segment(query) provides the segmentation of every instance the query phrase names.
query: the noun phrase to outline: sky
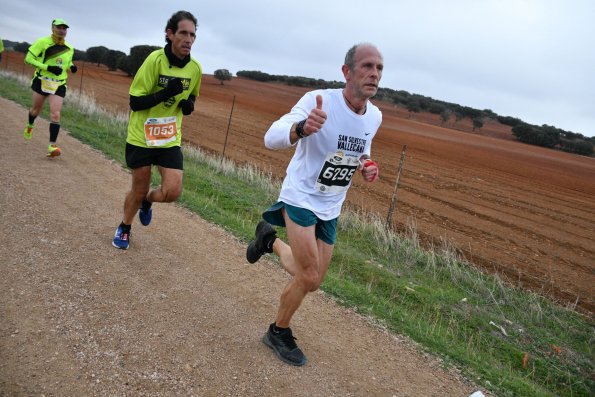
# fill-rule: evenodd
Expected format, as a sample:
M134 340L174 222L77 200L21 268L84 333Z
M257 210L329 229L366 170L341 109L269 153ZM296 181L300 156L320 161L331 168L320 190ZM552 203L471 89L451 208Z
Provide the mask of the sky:
M146 1L0 0L0 39L31 42L51 33L50 26L53 18L64 18L69 24L67 41L81 51L100 45L129 54L131 47L138 45L164 45L164 28L169 17L178 10L190 10L198 19L197 37L191 54L202 64L204 73L211 74L218 69L227 69L234 75L241 70L257 70L271 74L297 76L343 81L341 70L345 54L352 45L363 42L374 43L383 54L385 67L380 86L422 95L478 109L489 109L502 116L511 116L536 125L546 124L588 136L595 135L595 0L317 0L286 1L278 0L218 0Z

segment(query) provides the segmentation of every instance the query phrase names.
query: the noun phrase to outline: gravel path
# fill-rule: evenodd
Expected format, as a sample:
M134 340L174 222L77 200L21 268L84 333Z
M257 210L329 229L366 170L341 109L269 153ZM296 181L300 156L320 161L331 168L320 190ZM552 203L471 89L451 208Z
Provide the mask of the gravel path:
M128 172L62 131L59 142L64 154L55 160L45 158L49 123L38 118L31 142L26 143L21 134L28 110L0 97L0 109L4 119L0 131L5 140L0 147L0 235L2 239L0 294L0 396L191 396L468 396L477 388L454 371L443 369L438 360L423 354L405 337L393 336L348 309L340 307L319 291L309 295L293 320L293 330L310 362L300 369L281 363L260 339L275 314L278 295L289 277L276 265L265 260L251 266L244 260L245 244L177 205L155 205L152 225L143 228L135 219L130 249L124 252L111 247L111 237L120 220L123 198L130 181Z

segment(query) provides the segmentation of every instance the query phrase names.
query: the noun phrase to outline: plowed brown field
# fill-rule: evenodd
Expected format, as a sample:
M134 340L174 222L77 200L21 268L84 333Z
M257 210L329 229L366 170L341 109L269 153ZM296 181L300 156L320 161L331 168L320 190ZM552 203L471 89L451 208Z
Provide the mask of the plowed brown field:
M518 143L511 138L510 128L490 121L478 132L472 133L469 121L461 121L451 128L442 128L436 116L421 113L409 119L407 112L388 103L376 102L383 112L384 122L373 144L373 156L381 166L381 177L378 183L365 186L358 180L349 193L349 204L379 213L386 218L394 188L400 155L404 144L408 147L400 183L396 212L393 217L394 226L404 230L411 223L427 244L451 243L471 262L489 271L500 274L513 283L578 306L592 313L595 308L593 288L595 284L595 159L583 157ZM196 110L193 115L184 119L184 139L216 154L222 152L229 126L225 156L240 162L251 163L282 177L292 151L275 152L265 149L262 138L270 123L289 110L306 89L236 78L222 86L208 74L204 79ZM128 90L131 79L123 74L80 62L78 74L71 76L69 90L82 90L95 97L98 103L109 110L126 112L128 108ZM22 66L22 54L4 52L1 68L30 74L32 69ZM236 98L231 119L229 113Z

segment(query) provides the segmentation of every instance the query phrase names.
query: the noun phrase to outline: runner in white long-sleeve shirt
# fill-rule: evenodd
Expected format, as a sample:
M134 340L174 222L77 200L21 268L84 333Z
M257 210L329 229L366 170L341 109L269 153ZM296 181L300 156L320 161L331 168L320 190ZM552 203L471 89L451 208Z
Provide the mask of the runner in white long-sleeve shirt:
M342 70L346 81L345 89L316 90L305 94L290 112L272 124L265 136L265 146L270 149L285 149L297 145L282 186L278 201L263 213L264 220L256 226L255 239L247 247L247 260L254 264L263 254L273 252L279 256L283 266L293 277L282 292L276 319L269 327L263 338L263 342L274 350L281 360L293 365L305 365L307 359L296 343L289 325L293 315L308 292L316 291L324 279L330 263L336 238L336 224L352 179L359 169L365 181L372 182L378 178L378 166L371 158L371 143L382 121L381 111L369 101L377 91L383 68L383 57L375 46L365 43L354 46L347 52ZM272 225L286 227L289 244L276 237L276 232Z

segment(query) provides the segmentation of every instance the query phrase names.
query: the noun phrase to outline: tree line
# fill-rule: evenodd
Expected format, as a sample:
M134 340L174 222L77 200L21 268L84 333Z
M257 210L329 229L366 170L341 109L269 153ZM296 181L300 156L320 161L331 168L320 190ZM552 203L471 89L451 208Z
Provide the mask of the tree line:
M545 124L541 126L529 124L517 118L499 115L489 109L479 109L439 100L418 94L410 93L404 90L396 90L380 87L377 92L376 99L393 103L408 110L410 114L418 113L423 111L439 115L443 125L454 119L454 123L467 118L471 120L474 131L483 127L485 120L490 119L511 127L513 136L524 143L550 148L592 157L595 152L595 137L586 137L579 133L564 130ZM333 88L344 88L344 82L328 81L297 76L273 75L258 71L249 71L243 70L237 72L236 76L264 82L277 82L291 85L316 89Z
M595 152L595 137L586 137L579 133L564 130L548 125L532 125L514 117L499 115L489 109L480 110L470 107L443 101L406 91L380 87L375 99L393 103L397 106L405 108L412 115L423 111L439 115L443 125L452 120L456 123L466 118L471 120L474 131L482 128L486 120L490 119L511 127L513 136L521 142L587 156L593 156ZM112 50L102 46L89 47L85 52L75 49L74 60L82 60L106 66L110 71L121 70L130 76L134 76L148 55L153 51L162 47L147 45L139 45L131 47L129 56L122 51ZM236 76L263 82L273 82L314 89L341 88L345 86L344 82L317 79L300 76L274 75L259 71L252 71L242 70L237 72ZM25 42L12 42L5 40L5 47L11 47L16 51L27 53L30 44ZM232 74L226 69L216 69L213 76L222 83L231 80Z

